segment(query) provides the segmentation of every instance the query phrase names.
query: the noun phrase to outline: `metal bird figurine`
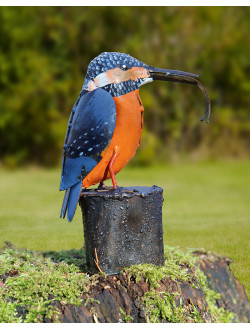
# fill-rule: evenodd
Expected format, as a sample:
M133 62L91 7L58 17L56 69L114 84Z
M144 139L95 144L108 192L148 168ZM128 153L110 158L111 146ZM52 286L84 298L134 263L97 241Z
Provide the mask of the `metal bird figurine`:
M66 214L69 221L73 219L82 187L86 188L111 178L115 190L117 186L115 176L128 162L134 155L140 144L143 126L143 107L139 95L139 87L154 80L160 80L178 82L196 85L203 91L207 100L207 105L205 113L201 120L209 119L211 107L208 95L203 85L197 80L198 75L181 71L162 69L149 66L129 55L116 52L104 52L90 62L82 89L70 115L65 139L62 166L62 172L60 190L66 190L60 216L64 218Z

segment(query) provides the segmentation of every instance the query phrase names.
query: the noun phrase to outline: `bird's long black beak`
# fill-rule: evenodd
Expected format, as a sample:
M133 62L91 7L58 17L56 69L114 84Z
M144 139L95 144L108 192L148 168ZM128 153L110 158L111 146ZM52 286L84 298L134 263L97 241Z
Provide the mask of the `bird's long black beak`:
M206 117L207 119L207 124L209 121L211 109L211 104L210 99L205 88L197 79L199 77L198 75L182 71L174 70L163 69L150 66L149 69L150 77L154 80L160 80L176 82L195 85L201 89L204 94L206 98L207 102L206 110L201 120L202 122Z

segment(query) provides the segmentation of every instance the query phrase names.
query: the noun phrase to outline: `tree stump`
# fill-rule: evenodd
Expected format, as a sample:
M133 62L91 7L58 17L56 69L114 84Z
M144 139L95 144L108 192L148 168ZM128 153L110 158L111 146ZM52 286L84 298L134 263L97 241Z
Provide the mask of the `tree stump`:
M160 266L164 264L163 232L162 221L162 215L163 189L156 186L151 187L119 187L115 190L106 188L102 190L84 190L81 194L79 202L82 210L86 253L87 263L92 273L102 271L108 274L117 274L122 268L137 264L152 264Z
M244 288L234 276L230 268L231 260L202 250L189 249L184 251L177 247L165 246L165 264L162 268L150 264L136 265L121 270L119 274L109 275L101 273L90 276L85 264L79 263L79 259L85 260L83 250L34 252L26 250L19 250L8 244L0 252L0 260L3 266L0 273L0 322L61 322L66 323L77 322L135 322L154 322L173 323L204 322L250 322L250 304L247 298Z
M209 323L215 322L213 313L214 311L208 308L205 291L201 287L194 278L191 282L166 277L158 281L159 287L153 288L149 282L142 278L138 281L126 271L124 271L117 275L109 275L105 276L101 275L94 281L88 292L83 295L83 301L81 305L64 305L55 300L54 305L58 308L59 314L59 321L69 323L81 322L94 323L104 323L127 322L140 323L149 322L145 305L143 302L143 298L155 290L160 299L165 294L175 297L175 302L172 308L182 305L184 310L182 322L199 322ZM222 257L209 253L197 251L193 253L198 256L197 267L201 266L201 268L207 278L208 288L220 293L221 297L216 299L215 306L229 312L235 313L230 322L250 322L250 304L247 298L244 288L234 276L230 268L230 259L226 257ZM168 316L160 315L158 322L179 322L171 320ZM194 320L194 313L198 313L199 317L198 321ZM56 316L51 320L45 320L45 322L56 322ZM194 272L186 265L182 265L189 272Z

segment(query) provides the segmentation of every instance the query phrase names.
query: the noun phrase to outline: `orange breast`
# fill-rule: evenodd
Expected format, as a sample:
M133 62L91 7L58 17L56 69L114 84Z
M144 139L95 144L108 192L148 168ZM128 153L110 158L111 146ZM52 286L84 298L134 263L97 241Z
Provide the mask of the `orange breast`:
M110 174L108 170L108 166L111 158L112 158L114 151L117 151L118 155L114 163L113 169L115 174L119 172L128 162L134 155L140 143L143 126L143 113L144 109L139 96L139 91L137 90L121 96L114 97L117 113L115 130L109 147L102 154L103 158L98 164L83 180L82 186L86 188L93 185L110 178Z

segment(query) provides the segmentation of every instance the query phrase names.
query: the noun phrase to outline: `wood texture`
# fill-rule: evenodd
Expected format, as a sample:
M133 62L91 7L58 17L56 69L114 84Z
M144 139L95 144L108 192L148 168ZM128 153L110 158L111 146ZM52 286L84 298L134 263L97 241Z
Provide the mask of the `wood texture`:
M137 284L134 279L129 276L125 273L117 275L101 276L90 288L88 294L83 295L83 301L80 306L70 305L63 305L58 302L54 303L60 311L59 318L60 322L85 322L89 323L106 322L123 322L124 319L122 314L120 308L131 317L131 322L147 322L147 318L145 312L145 308L141 302L141 297L151 290L150 285L144 281L139 281ZM250 322L250 304L247 298L244 288L234 276L229 266L230 260L227 258L220 257L197 252L196 254L200 257L198 261L208 280L208 287L221 294L221 299L217 300L217 306L223 307L227 310L235 313L239 322ZM186 317L192 312L194 306L199 312L202 322L208 323L212 321L211 314L209 313L207 304L205 300L205 295L201 288L198 289L193 287L194 282L190 283L172 280L167 277L159 281L160 287L156 288L157 293L162 292L173 293L179 291L179 295L176 298L176 305L178 305L181 299L186 311ZM87 301L89 297L99 301L99 304L95 302ZM169 319L162 319L162 322L169 322Z
M87 190L81 193L80 204L83 216L84 234L87 262L93 274L101 270L108 274L114 274L119 272L122 268L137 264L151 263L159 266L164 264L163 234L162 221L162 204L163 200L161 188L155 186L151 187L119 187L115 190ZM96 264L97 258L98 260L99 270Z

